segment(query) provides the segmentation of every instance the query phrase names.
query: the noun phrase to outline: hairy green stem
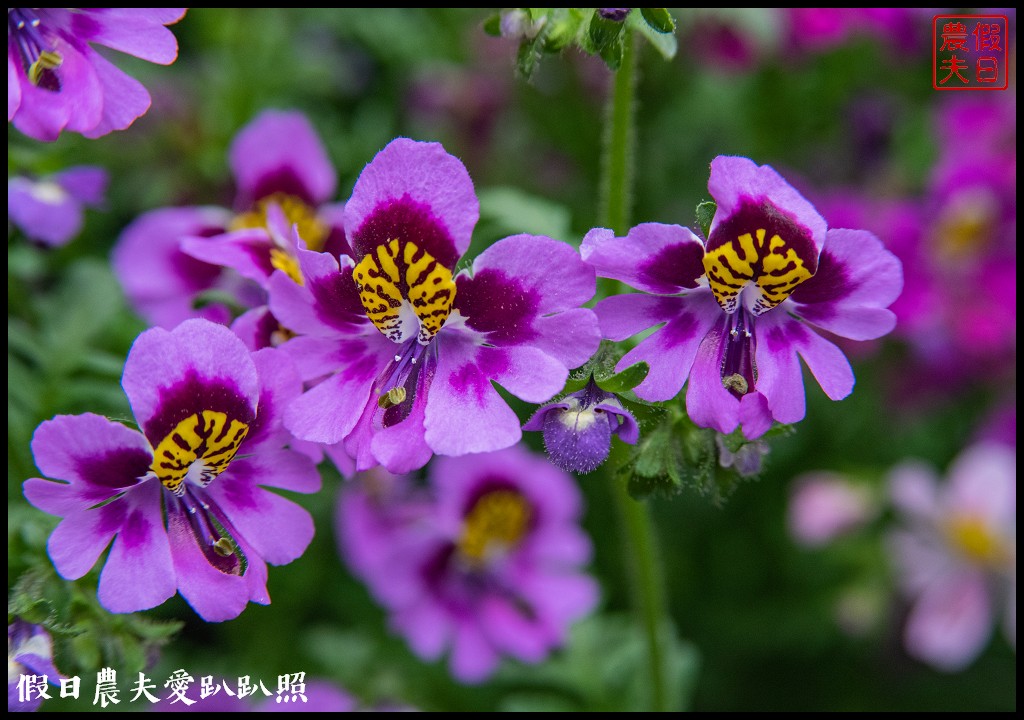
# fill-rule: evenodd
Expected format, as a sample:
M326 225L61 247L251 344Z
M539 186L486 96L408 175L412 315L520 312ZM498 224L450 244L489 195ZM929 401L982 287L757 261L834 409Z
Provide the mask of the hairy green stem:
M663 583L655 533L647 505L629 498L624 484L612 478L611 492L617 507L626 542L624 557L631 583L634 605L647 639L652 711L664 711L668 709L664 663L665 655L661 634L665 612ZM626 29L624 37L624 52L621 67L615 74L607 108L602 163L602 222L618 235L625 235L629 228L634 184L634 160L636 140L635 117L636 109L637 59L632 32Z
M607 104L603 146L601 195L603 224L623 236L629 227L633 190L636 135L635 124L635 94L637 71L637 62L632 31L625 29L623 38L624 50L621 67L614 75L612 91Z

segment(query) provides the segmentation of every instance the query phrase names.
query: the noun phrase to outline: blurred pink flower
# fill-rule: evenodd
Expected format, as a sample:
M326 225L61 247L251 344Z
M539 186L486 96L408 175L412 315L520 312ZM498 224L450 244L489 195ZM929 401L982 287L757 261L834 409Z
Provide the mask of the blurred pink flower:
M807 547L816 547L825 545L839 536L859 528L877 514L877 506L868 490L852 483L841 474L817 470L794 479L787 519L789 530L795 541Z
M999 612L1003 612L1004 633L1015 649L1016 541L1016 452L1005 446L992 443L979 443L967 448L952 464L946 482L940 486L932 469L913 462L898 466L889 477L891 496L897 511L903 515L904 526L890 534L889 545L901 589L912 605L904 632L904 644L909 654L941 670L953 672L967 667L980 653L987 643Z

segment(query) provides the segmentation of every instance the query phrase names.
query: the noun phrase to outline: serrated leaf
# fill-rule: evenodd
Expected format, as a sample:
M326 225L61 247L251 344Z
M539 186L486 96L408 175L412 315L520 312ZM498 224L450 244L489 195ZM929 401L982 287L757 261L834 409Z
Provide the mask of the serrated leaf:
M676 26L674 19L666 8L641 8L641 15L648 25L660 33L674 33Z
M595 381L599 387L608 392L620 394L637 386L647 377L651 367L645 362L641 361L612 376L603 378L595 376Z
M696 217L698 225L704 235L705 240L710 236L710 227L717 209L716 203L709 201L703 201L696 208Z
M630 13L626 21L627 26L641 34L657 51L664 59L671 60L676 56L678 49L678 43L674 33L663 33L656 30L647 23L640 14Z

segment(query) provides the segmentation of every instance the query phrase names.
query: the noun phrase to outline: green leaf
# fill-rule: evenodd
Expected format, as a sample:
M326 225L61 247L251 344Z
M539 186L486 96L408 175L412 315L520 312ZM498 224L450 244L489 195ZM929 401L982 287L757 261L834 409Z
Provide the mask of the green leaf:
M674 33L676 26L675 21L666 8L641 8L641 15L648 25L660 33Z
M483 29L485 33L493 37L501 37L500 21L501 19L500 13L496 13L483 22Z
M696 217L698 225L703 233L705 240L710 236L710 227L717 209L716 203L709 201L703 201L696 208Z
M565 241L572 237L570 212L565 206L511 187L494 187L482 189L479 194L481 217L495 223L503 233L525 233L545 236Z
M626 21L626 25L640 34L650 43L665 60L671 60L676 56L678 49L678 43L674 33L662 33L653 28L637 13L630 13Z
M599 387L608 392L619 394L638 386L645 379L649 372L650 368L646 362L641 361L610 377L602 378L595 378L595 381Z

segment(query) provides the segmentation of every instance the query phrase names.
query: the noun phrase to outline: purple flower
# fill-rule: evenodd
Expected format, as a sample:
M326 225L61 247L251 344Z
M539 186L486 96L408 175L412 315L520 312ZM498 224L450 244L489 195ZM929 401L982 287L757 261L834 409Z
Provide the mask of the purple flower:
M740 425L749 440L766 433L773 420L792 424L805 416L805 401L799 354L830 399L839 400L850 394L855 381L849 363L840 350L814 329L861 341L882 336L892 329L896 319L887 308L901 291L902 271L898 261L871 232L852 230L827 230L824 220L800 194L768 166L758 166L746 158L718 156L712 163L709 190L718 204L706 244L684 227L649 223L634 227L625 238L616 238L610 230L594 229L585 238L581 254L602 276L618 279L645 292L606 298L595 307L604 337L620 341L656 325L664 324L621 359L618 370L645 360L652 370L635 391L643 400L664 401L676 396L688 378L687 409L695 423L729 434Z
M604 19L616 22L623 22L626 18L632 8L597 8L597 14Z
M20 620L14 620L8 627L8 710L16 712L31 712L37 710L42 703L46 684L58 685L62 676L53 664L52 641L50 636L43 627ZM41 688L38 684L30 687L22 683L22 675L40 678Z
M156 327L138 336L129 354L121 381L141 432L97 415L59 416L38 426L31 444L36 463L44 474L59 480L31 479L24 484L25 497L37 508L64 518L49 538L48 551L60 575L72 581L88 573L106 547L113 543L99 580L99 602L111 612L130 612L158 606L178 591L206 621L219 621L237 617L249 601L268 604L266 563L287 564L302 554L314 534L312 520L305 510L261 486L276 487L298 492L314 492L321 480L311 459L284 447L290 436L279 426L280 408L298 394L301 384L287 360L270 350L251 354L227 328L202 320L190 320L170 332Z
M969 447L954 461L946 483L940 487L932 469L911 462L898 467L889 477L893 502L904 518L904 528L891 534L890 545L902 589L912 604L904 633L904 646L913 656L943 671L957 671L969 665L986 645L1001 605L1006 637L1015 648L1016 542L1016 451L1000 444L980 443Z
M471 270L455 274L456 263L467 248L480 208L464 165L438 145L401 138L391 142L361 173L344 213L354 258L302 251L298 252L304 283L298 284L282 271L269 280L271 312L285 326L299 335L280 347L294 358L305 380L324 379L287 408L285 424L299 438L327 444L342 442L360 470L381 464L396 473L422 467L433 454L456 455L506 448L521 439L520 421L490 383L495 382L527 402L545 402L563 387L569 368L583 364L597 348L600 337L594 312L578 307L594 294L595 277L572 247L545 237L519 235L501 240L476 257Z
M614 394L604 391L591 379L583 389L555 402L542 406L522 428L529 431L542 431L548 456L555 465L569 472L590 473L602 464L609 456L612 434L618 435L625 443L636 444L639 438L639 428L634 418Z
M94 49L91 44L101 45L153 62L166 65L175 61L178 49L175 36L163 26L178 22L185 14L185 8L8 8L8 119L22 132L38 140L53 142L64 128L94 138L126 128L150 108L150 95L140 83L120 70Z
M852 483L840 474L819 471L806 474L794 480L787 518L790 533L797 542L807 547L821 547L839 536L859 528L877 513L876 504L867 490Z
M226 324L232 315L221 302L195 309L196 298L213 290L227 293L235 303L252 308L241 320L241 333L254 349L281 342L287 335L267 313L264 286L275 269L283 269L292 279L301 280L297 266L295 229L307 249L337 254L350 254L342 224L342 205L328 203L338 186L335 171L314 128L301 112L270 110L261 113L235 137L229 152L230 165L239 187L234 211L212 207L161 208L142 215L124 231L113 253L114 268L133 306L148 321L170 329L188 317L202 316Z
M88 166L78 166L35 180L24 177L8 178L8 206L9 218L29 238L49 247L63 246L78 235L82 228L84 207L102 205L109 177L103 168Z
M450 670L462 682L480 682L493 673L503 655L529 663L540 663L565 640L570 623L590 612L597 599L597 586L580 568L590 559L590 542L578 525L582 500L571 477L517 446L497 452L453 458L437 458L428 469L430 489L417 490L408 478L391 476L383 483L354 484L343 490L338 509L337 525L343 554L353 571L364 580L377 600L389 610L392 628L404 636L417 656L433 660L450 648Z

